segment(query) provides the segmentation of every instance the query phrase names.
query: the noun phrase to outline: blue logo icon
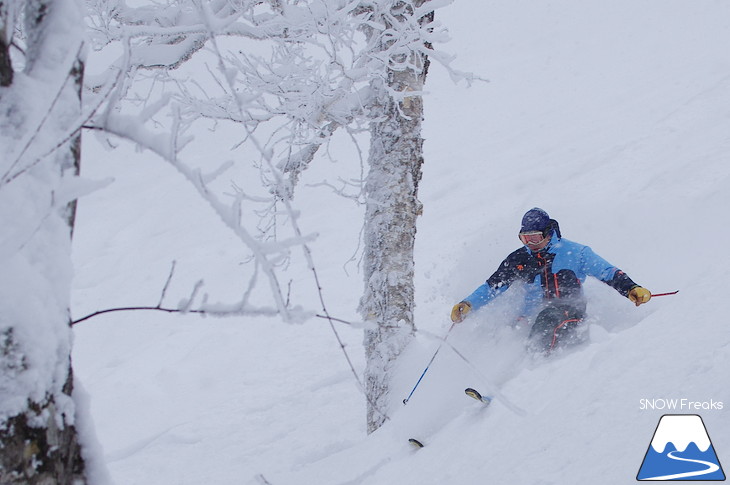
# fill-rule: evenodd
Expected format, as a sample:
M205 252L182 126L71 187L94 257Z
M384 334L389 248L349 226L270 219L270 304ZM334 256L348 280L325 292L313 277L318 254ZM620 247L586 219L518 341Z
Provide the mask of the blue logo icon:
M704 423L699 415L663 415L660 420L636 478L640 481L668 481L672 480L715 481L724 481L726 478L708 434Z

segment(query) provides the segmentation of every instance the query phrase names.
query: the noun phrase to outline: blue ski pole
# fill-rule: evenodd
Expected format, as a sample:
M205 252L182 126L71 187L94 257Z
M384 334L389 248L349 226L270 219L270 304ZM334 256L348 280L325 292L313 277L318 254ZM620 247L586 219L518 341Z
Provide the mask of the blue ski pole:
M449 329L436 350L432 357L413 388L407 398L403 399L403 404L406 405L415 391L418 386L438 354L441 348L448 337L451 331L456 324L454 321Z

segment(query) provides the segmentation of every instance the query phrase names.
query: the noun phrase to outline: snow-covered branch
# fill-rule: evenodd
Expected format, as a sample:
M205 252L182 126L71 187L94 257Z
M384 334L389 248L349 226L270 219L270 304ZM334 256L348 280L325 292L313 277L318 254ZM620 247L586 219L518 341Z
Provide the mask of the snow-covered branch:
M298 313L294 312L287 306L282 288L278 280L275 261L289 252L291 247L303 244L309 238L301 236L287 241L271 243L257 239L241 222L240 213L241 197L236 197L230 205L223 202L218 194L209 189L207 182L210 178L197 169L192 169L179 160L178 152L172 149L176 145L172 143L172 135L156 135L142 128L137 118L111 114L105 118L106 124L97 128L133 142L141 147L151 150L171 165L184 176L210 206L220 219L241 241L253 254L257 265L267 278L277 311L286 320L296 319ZM217 313L228 312L245 313L249 310L238 304L223 310L218 305ZM204 310L210 313L214 311L212 307ZM261 313L260 309L249 311L253 313Z
M374 80L385 80L386 72L420 69L419 62L424 52L448 67L451 58L433 47L449 38L446 29L431 18L433 10L449 4L450 0L421 2L382 0L360 1L330 0L261 2L252 0L203 2L189 1L160 6L129 7L122 1L97 0L90 2L97 49L115 43L128 45L127 61L131 73L140 67L164 68L165 78L156 81L170 84L186 125L205 119L235 123L243 126L249 140L252 133L262 131L260 150L274 154L280 161L275 165L289 175L284 187L273 188L281 196L290 197L303 171L339 128L364 130L371 117L370 108L374 101L372 87ZM200 51L202 60L212 51L217 70L207 69L208 79L172 71ZM418 95L422 91L409 89L391 91L392 96L404 99ZM276 177L263 175L269 182Z

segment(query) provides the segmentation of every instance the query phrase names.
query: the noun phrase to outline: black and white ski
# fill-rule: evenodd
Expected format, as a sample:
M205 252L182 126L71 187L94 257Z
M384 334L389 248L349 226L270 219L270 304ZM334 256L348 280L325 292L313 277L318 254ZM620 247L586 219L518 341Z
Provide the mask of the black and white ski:
M423 448L424 446L424 444L418 440L414 438L411 438L408 440L410 444L417 448Z
M484 396L476 390L472 388L466 388L464 392L467 396L471 397L476 400L481 402L486 405L490 405L492 398L488 396Z

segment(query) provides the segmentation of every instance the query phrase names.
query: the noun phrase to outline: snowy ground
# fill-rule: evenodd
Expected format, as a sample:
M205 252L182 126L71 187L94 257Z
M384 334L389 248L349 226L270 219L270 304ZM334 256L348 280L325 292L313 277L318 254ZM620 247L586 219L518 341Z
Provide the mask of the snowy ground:
M723 1L654 0L601 2L571 0L496 2L457 2L439 12L438 18L449 26L454 39L446 48L458 55L457 66L490 79L470 87L456 86L434 65L427 83L424 174L420 195L426 209L419 223L416 258L418 339L401 360L389 423L369 438L364 431L364 399L326 322L315 318L295 327L269 318L203 319L142 312L108 314L77 325L73 366L89 398L97 434L112 481L118 485L269 484L443 484L460 483L601 484L633 483L662 411L641 409L642 398L724 402L725 409L678 409L673 412L701 414L721 463L730 464L730 391L727 386L730 351L724 238L729 235L730 131L730 4ZM75 242L74 318L108 306L156 305L174 259L176 275L165 297L173 304L188 296L195 281L204 277L207 291L218 300L236 299L245 253L176 173L151 156L128 147L107 153L90 141L84 148L84 172L89 178L115 177L115 184L82 200ZM532 206L541 206L560 222L564 237L587 244L655 293L679 289L679 295L659 298L638 309L605 285L589 284L591 344L543 362L524 356L524 330L508 327L510 295L456 328L407 406L401 405L449 326L449 308L486 279L505 255L516 248L519 217ZM361 210L319 189L306 189L295 199L305 229L321 233L312 247L330 313L353 322L362 284L356 261L346 263L356 250ZM363 370L362 332L344 325L337 327L358 370ZM468 385L498 396L487 410L462 395ZM310 277L292 268L295 291ZM428 444L416 452L406 442L413 435ZM315 181L327 168L309 175Z

